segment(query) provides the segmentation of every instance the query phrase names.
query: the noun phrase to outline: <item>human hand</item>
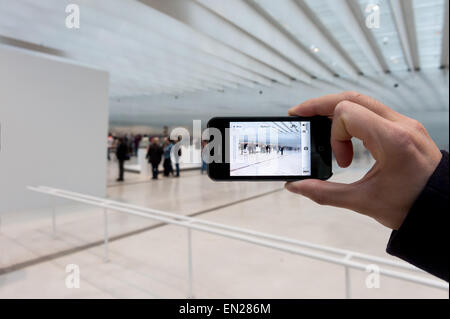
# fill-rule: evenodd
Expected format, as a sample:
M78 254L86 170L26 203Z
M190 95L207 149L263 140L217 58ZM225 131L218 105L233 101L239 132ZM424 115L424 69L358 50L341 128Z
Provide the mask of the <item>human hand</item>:
M352 137L362 140L364 145L370 152L376 161L374 165L362 179L350 184L337 183L311 179L287 183L286 187L289 191L303 195L322 205L328 205L350 209L373 218L382 224L392 229L398 229L407 215L414 202L441 160L442 154L421 123L396 112L380 102L370 97L354 92L338 93L308 100L290 109L288 115L305 116L313 116L318 115L327 116L332 119L331 144L338 166L347 167L351 164L353 156Z

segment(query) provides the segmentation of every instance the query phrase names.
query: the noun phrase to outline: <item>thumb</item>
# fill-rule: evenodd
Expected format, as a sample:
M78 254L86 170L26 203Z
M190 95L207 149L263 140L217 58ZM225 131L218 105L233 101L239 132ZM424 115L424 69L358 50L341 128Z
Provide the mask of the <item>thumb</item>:
M355 201L359 198L354 192L354 189L351 184L347 184L331 182L313 179L309 179L296 182L289 182L285 184L285 188L291 192L303 195L309 198L320 205L328 205L352 209L356 205Z

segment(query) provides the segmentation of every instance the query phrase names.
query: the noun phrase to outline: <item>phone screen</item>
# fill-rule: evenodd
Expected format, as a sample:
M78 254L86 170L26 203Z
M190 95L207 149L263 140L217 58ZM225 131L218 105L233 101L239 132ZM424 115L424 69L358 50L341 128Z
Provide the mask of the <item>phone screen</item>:
M311 148L310 121L279 121L271 122L267 121L257 122L230 122L229 131L230 176L311 176Z

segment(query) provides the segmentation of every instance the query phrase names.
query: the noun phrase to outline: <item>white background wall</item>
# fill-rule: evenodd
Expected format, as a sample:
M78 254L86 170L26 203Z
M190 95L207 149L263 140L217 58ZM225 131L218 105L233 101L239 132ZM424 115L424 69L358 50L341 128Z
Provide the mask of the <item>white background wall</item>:
M0 213L8 213L26 209L43 207L49 203L49 198L26 190L26 185L44 185L63 188L101 196L106 195L106 144L108 113L108 76L106 72L74 64L65 60L36 53L0 46L0 123L1 127L0 154Z

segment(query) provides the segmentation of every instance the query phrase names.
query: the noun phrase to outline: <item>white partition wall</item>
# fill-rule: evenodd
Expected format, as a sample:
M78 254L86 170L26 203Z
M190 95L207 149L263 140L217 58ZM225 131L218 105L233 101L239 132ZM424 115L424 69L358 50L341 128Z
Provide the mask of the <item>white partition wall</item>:
M42 207L48 204L48 199L42 196L37 196L26 189L26 185L47 185L81 191L95 195L104 196L106 192L106 142L108 119L108 73L102 71L72 63L63 59L4 46L0 47L0 213L5 213Z

